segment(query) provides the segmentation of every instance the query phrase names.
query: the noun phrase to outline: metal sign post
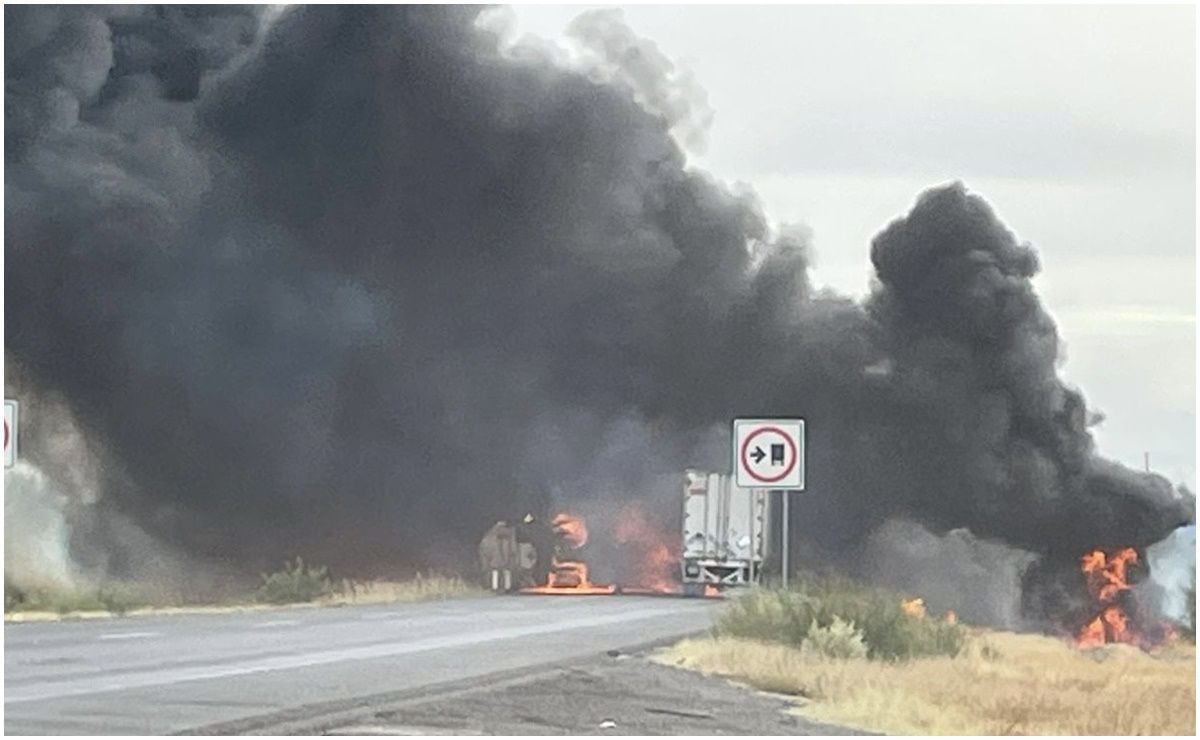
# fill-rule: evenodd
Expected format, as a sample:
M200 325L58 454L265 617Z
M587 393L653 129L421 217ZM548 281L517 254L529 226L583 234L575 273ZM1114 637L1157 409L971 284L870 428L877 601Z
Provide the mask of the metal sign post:
M782 587L786 590L788 587L788 582L790 566L789 539L789 500L790 498L788 490L781 490L782 502L782 534L781 557Z
M755 530L755 514L756 492L751 492L751 495L747 497L749 506L749 515L748 519L749 529L749 551L748 558L749 562L748 575L749 584L752 586L756 585L755 574L755 557L758 551Z

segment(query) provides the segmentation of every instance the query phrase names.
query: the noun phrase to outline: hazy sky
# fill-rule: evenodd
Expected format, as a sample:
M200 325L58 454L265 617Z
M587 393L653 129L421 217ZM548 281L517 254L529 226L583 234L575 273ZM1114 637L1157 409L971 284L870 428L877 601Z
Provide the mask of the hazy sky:
M1036 283L1066 342L1065 378L1083 388L1091 405L1108 415L1096 434L1102 453L1139 468L1146 449L1156 470L1195 489L1195 10L1191 7L1003 7L633 6L623 9L627 24L695 76L715 114L703 154L692 153L693 161L723 180L751 183L775 223L801 222L813 229L816 257L815 280L845 293L863 294L868 287L870 238L890 220L905 212L923 188L957 178L987 198L1014 232L1037 247L1044 270ZM519 32L556 40L584 7L520 6L511 9Z

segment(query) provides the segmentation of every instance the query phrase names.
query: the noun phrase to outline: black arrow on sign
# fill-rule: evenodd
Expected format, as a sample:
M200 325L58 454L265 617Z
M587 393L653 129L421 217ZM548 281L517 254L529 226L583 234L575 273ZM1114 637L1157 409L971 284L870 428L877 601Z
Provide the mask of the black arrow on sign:
M753 458L755 463L758 464L766 457L766 454L760 447L756 446L753 452L749 457Z

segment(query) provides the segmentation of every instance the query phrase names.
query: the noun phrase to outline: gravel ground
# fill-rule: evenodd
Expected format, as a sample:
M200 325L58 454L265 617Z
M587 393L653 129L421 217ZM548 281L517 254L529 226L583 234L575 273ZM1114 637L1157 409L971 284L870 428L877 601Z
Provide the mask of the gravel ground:
M510 678L496 683L465 687L378 708L332 725L288 728L297 731L310 730L332 735L494 735L811 735L856 734L854 730L808 721L785 711L794 705L784 699L745 689L720 679L647 661L644 655L621 654Z

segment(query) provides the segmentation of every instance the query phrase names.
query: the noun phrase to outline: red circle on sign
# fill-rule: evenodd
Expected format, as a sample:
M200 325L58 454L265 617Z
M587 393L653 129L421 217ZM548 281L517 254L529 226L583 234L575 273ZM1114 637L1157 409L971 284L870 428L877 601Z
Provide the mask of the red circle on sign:
M743 465L749 475L756 480L765 483L773 483L781 480L789 475L797 463L798 455L795 442L787 433L776 427L763 427L756 430L746 437L740 451L740 458ZM791 451L791 461L784 471L775 477L762 477L755 473L748 463L746 453L750 443L755 437L768 432L777 433L785 439Z

